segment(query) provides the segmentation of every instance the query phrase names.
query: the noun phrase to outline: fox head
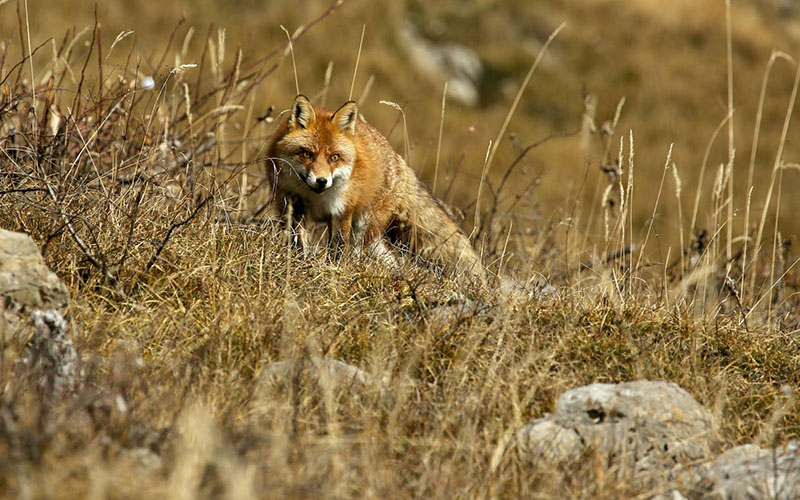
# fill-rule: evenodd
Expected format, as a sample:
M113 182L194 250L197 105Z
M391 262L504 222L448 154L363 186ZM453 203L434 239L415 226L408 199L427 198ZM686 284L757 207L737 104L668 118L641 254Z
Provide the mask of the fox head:
M281 157L288 162L293 174L303 180L311 191L319 194L330 188L336 182L344 182L350 178L356 154L354 139L358 116L357 103L349 100L334 112L321 108L315 109L305 95L298 95L290 111L284 135L276 144Z

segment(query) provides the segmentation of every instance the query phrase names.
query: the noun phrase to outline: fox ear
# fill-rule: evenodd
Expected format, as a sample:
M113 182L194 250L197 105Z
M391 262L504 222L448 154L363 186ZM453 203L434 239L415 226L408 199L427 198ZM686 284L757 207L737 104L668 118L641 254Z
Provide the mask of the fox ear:
M300 94L296 98L291 110L288 121L289 128L293 130L297 128L307 128L316 118L314 109L310 101L304 95Z
M348 101L339 108L331 117L331 121L338 130L350 134L354 134L355 130L355 126L358 119L358 114L357 103L354 101Z

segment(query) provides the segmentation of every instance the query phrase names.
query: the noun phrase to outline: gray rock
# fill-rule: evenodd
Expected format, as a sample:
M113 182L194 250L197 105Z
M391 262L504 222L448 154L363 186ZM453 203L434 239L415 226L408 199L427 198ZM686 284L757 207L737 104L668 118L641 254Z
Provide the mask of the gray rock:
M715 442L711 414L690 395L676 384L656 381L637 381L617 384L596 384L567 391L557 401L554 413L523 428L517 435L517 441L522 448L530 451L532 458L556 462L574 460L586 449L593 449L605 454L621 474L626 475L639 485L647 485L666 480L676 465L694 463L708 459Z
M0 229L0 333L7 339L15 342L23 349L23 343L28 343L22 363L26 368L25 375L32 376L48 401L57 399L76 390L81 380L81 372L77 353L68 332L68 324L62 315L68 304L69 294L65 285L54 273L47 268L36 244L28 235Z
M476 52L469 48L455 43L447 43L439 44L422 37L412 23L407 21L401 25L399 32L399 39L409 55L412 62L418 70L426 74L431 78L444 80L448 81L448 95L457 102L466 106L474 106L479 103L480 97L478 86L484 70L480 59Z
M584 448L584 444L577 432L554 423L549 416L536 421L522 429L517 435L518 444L535 463L543 459L546 463L554 464L566 459L570 459L579 456Z
M754 444L744 444L746 445L737 446L728 450L721 454L711 462L708 465L712 467L725 467L738 462L762 458L769 452Z
M29 346L25 363L38 380L39 385L47 396L58 398L76 390L82 377L78 356L71 338L68 336L67 323L58 311L52 310L36 310L32 315L32 320L35 326L34 338Z
M137 468L147 472L155 472L163 466L163 460L161 456L150 449L145 447L139 447L130 449L123 449L119 451L118 459L128 462L130 467Z
M36 309L54 309L63 310L67 306L69 295L67 288L55 274L47 268L36 244L28 235L0 229L0 296L6 309L12 309L29 313Z
M356 367L332 358L311 357L294 360L289 360L274 362L265 366L260 375L261 382L267 384L286 383L296 375L310 376L321 383L336 387L357 387L361 388L374 385L375 381L372 375Z
M437 331L442 330L456 324L460 321L468 319L475 314L477 309L474 304L466 303L467 304L445 305L438 305L430 308L426 313L426 318L429 328L433 331Z
M680 491L676 490L670 490L666 492L655 496L650 499L652 500L688 500Z
M703 498L719 500L755 500L760 499L793 500L800 498L800 440L795 440L772 449L762 449L754 445L739 446L727 451L715 459L698 484L698 489L707 492Z
M507 303L512 302L523 302L535 299L557 299L559 296L559 290L547 282L544 278L535 276L526 280L519 280L515 277L511 276L502 276L498 282L497 291L498 295Z
M0 229L0 334L7 339L25 339L31 336L30 325L26 322L35 309L52 309L64 311L68 303L69 295L67 288L55 274L47 268L35 243L28 235Z

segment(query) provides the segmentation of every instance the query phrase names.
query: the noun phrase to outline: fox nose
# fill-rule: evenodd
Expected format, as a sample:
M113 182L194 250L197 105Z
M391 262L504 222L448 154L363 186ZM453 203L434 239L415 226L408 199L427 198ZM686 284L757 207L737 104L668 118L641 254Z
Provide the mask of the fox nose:
M325 178L319 178L319 176L316 180L316 185L320 188L325 188L327 184L327 179Z

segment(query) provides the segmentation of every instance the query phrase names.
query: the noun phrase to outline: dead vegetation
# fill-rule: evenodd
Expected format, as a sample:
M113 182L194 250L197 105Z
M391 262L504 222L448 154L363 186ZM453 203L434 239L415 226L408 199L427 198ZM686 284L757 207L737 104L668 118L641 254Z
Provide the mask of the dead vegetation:
M601 456L589 456L561 471L530 463L509 441L516 429L547 412L562 391L585 383L651 379L674 381L713 411L723 447L754 441L769 446L800 436L795 390L800 383L798 281L790 238L780 233L781 179L789 167L778 154L769 187L778 210L766 200L764 214L748 210L746 230L733 234L731 176L720 166L708 214L683 190L669 148L660 177L650 178L636 170L638 151L647 148L614 119L600 125L587 94L583 128L606 175L595 187L587 169L560 225L530 216L544 210L528 191L508 188L527 154L542 143L511 138L516 154L499 156L480 203L455 209L479 209L473 235L491 272L517 277L532 292L510 300L493 289L460 291L454 282L410 263L399 273L369 261L328 262L321 254L301 257L289 250L271 215L260 147L273 119L290 97L267 103L253 97L286 61L285 44L257 57L229 49L223 29L208 29L197 59L187 58L194 30L179 24L148 69L122 32L112 41L97 22L86 34L75 30L38 46L4 44L0 58L0 227L31 233L48 262L71 289L70 322L86 378L73 397L49 402L13 361L25 356L22 342L4 336L0 369L0 491L6 497L103 497L450 498L455 497L616 498L653 493L638 491ZM663 243L653 227L661 198L677 198L680 245ZM339 360L362 369L369 384L312 375L323 359ZM639 184L659 184L643 216L631 209ZM293 38L296 43L336 12L336 6L309 18ZM578 196L596 191L591 213L579 215ZM448 164L442 193L451 191L459 164ZM276 361L287 362L277 382L262 375ZM657 258L638 250L658 241ZM42 51L53 52L50 60L30 59ZM702 232L697 213L713 222ZM23 7L18 32L27 33ZM110 53L125 64L107 64Z

